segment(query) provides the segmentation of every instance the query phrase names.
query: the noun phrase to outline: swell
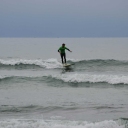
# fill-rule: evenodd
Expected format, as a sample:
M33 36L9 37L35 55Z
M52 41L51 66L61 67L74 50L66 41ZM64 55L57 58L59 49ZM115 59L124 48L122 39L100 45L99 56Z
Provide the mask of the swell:
M83 60L77 61L73 60L75 61L72 60L72 62L76 62L78 64L84 64L89 65L93 65L106 66L104 65L109 66L115 66L124 65L128 65L128 61L122 60L106 59L107 60L99 59L93 59L91 60Z
M91 60L83 60L77 61L75 62L74 60L75 64L75 69L79 71L79 70L96 71L127 71L128 67L128 61L124 60L119 60L109 59L105 60L99 59L95 59Z
M0 68L19 68L23 69L30 68L42 68L51 69L58 68L62 68L62 64L56 59L52 59L52 58L47 60L37 59L33 60L27 59L11 59L3 60L5 59L0 59ZM128 61L115 60L111 59L105 60L100 59L86 60L79 60L71 59L67 59L68 61L66 62L71 63L73 63L77 65L77 66L82 68L85 67L93 67L91 66L95 67L98 66L100 67L113 66L117 67L115 66L127 66L128 68Z

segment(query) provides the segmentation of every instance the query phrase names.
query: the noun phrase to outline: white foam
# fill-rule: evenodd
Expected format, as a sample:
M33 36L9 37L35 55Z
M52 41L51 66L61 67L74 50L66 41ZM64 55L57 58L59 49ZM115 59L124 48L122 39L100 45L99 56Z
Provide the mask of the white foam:
M11 76L4 75L0 75L0 80L7 78L10 78Z
M51 77L61 80L63 80L65 82L72 82L76 83L85 82L93 83L106 82L110 84L120 84L118 83L128 84L128 76L122 75L106 75L90 74L79 74L75 73L77 74L69 74L55 75Z
M26 59L12 59L6 60L0 59L0 63L4 65L13 65L11 66L22 64L26 64L33 65L34 64L35 65L49 69L53 68L57 68L61 67L61 63L57 61L57 59L52 58L47 60L38 59L34 60Z
M116 122L111 120L112 121L105 121L93 123L89 123L85 121L63 121L57 120L59 121L52 120L52 121L36 120L19 120L14 119L10 120L6 120L0 121L0 128L124 128L124 126L123 125L119 126Z

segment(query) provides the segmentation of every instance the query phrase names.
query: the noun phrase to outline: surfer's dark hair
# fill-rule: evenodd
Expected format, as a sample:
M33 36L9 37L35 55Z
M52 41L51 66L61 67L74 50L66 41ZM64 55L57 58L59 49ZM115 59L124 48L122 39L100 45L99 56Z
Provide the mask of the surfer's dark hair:
M64 43L61 45L66 45Z

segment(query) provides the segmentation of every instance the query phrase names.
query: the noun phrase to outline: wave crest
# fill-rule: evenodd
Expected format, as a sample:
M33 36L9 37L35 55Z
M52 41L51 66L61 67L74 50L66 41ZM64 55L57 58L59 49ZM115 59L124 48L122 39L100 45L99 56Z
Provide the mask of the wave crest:
M117 84L128 84L128 76L120 75L105 75L91 74L93 75L89 74L61 74L63 75L50 76L53 78L64 81L64 82L79 83L102 83Z

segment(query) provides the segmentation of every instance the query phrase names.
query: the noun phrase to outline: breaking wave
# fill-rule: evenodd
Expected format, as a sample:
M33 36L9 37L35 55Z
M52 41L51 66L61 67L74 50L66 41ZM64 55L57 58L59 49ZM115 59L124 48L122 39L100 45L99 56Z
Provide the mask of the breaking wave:
M61 81L65 83L86 83L90 84L101 83L106 83L114 85L121 84L127 85L128 83L128 76L126 75L109 75L105 74L101 75L95 74L80 74L74 73L76 74L69 74L53 75L42 75L36 76L32 75L26 76L28 75L24 76L0 76L0 81L3 81L15 79L23 80L24 79L28 81L32 80L35 81L39 81L43 82L41 81L54 82Z
M25 68L26 66L31 67L32 66L36 66L49 69L56 68L58 68L62 66L60 62L57 61L57 59L50 59L46 60L38 59L34 60L26 59L12 59L6 60L0 59L0 67L5 67L10 66L8 67L12 66L21 67L22 65L22 68Z
M35 66L48 69L61 68L62 68L62 66L61 62L60 62L56 59L51 58L51 59L46 60L38 59L33 60L29 59L11 59L3 60L5 59L0 59L0 67L21 67L23 68L28 67L30 68ZM128 66L128 61L112 60L104 60L100 59L86 60L68 59L66 60L70 63L74 63L77 64L78 68L80 66L84 66L88 67L93 66Z
M95 122L79 121L70 121L64 120L66 121L62 120L51 120L35 119L11 119L9 120L4 120L0 121L0 127L3 128L7 127L12 128L125 128L125 124L122 124L122 125L117 122L112 120L108 120L99 122Z
M75 73L77 74L65 74L54 76L50 76L53 78L64 81L64 82L79 83L102 83L117 84L128 84L128 76L122 75L103 75L93 74L95 75L91 74L93 75L89 74L79 74Z

